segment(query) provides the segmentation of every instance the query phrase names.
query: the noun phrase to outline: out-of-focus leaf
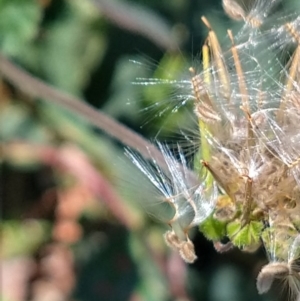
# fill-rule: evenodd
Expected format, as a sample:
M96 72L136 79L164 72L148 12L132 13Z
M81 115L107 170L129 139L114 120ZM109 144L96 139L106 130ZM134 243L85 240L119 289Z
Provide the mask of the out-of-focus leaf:
M32 220L20 221L12 220L3 222L1 226L2 227L1 244L1 255L3 258L7 258L20 255L26 255L30 254L36 250L39 246L49 238L50 234L49 227L49 223L39 220Z
M32 39L36 34L38 30L38 26L41 18L42 12L41 8L37 1L31 0L0 0L0 46L2 51L6 54L15 56L19 56L22 52L24 48Z
M227 225L227 234L230 239L234 245L238 246L239 248L241 247L257 245L259 242L260 237L263 227L263 222L253 221L250 222L242 228L241 227L241 222L238 220L236 220L231 222Z
M37 157L35 153L32 150L33 146L29 145L25 143L7 143L2 149L2 151L0 159L2 162L2 160L14 167L20 170L22 169L27 171L30 170L35 170L44 162L41 162L41 158Z
M124 56L119 60L115 69L114 75L111 88L112 93L109 100L102 109L107 114L116 118L123 117L133 120L141 113L141 94L138 93L138 87L134 84L137 78L145 77L149 76L149 72L146 72L146 67L138 62L139 58L137 60L133 60L132 57ZM133 63L136 61L138 63Z
M47 126L54 132L63 139L67 141L73 142L80 146L88 155L93 161L98 163L101 167L105 169L103 162L103 155L107 152L102 150L105 146L103 142L101 137L95 133L92 127L85 121L63 110L58 111L56 106L54 105L44 103L40 105L40 111L42 118ZM111 149L109 150L113 153Z
M35 120L31 117L29 110L25 106L21 105L14 104L10 104L2 107L0 111L0 136L3 141L7 141L15 139L31 141L40 142L46 143L50 138L49 131Z
M215 219L211 216L207 219L199 226L200 230L204 235L207 239L215 241L222 239L225 236L226 232L226 223L223 223Z
M153 262L153 258L148 255L152 252L149 250L147 250L147 247L142 239L136 234L132 233L130 241L131 254L132 254L136 262L140 277L140 280L138 284L137 289L138 293L143 297L142 300L149 301L164 300L168 300L169 294L168 285L166 279L158 268L157 263Z
M185 91L184 84L180 83L185 77L185 75L188 71L188 63L183 55L166 54L160 62L153 75L154 80L152 84L147 83L147 80L143 83L141 79L141 84L146 86L144 93L145 102L143 106L147 107L143 110L148 114L150 123L155 125L156 129L161 133L166 134L172 133L179 128L184 128L191 124L193 120L192 116L186 111L189 104L187 96L190 91Z
M73 6L71 1L66 9L66 13L56 22L52 23L48 28L40 54L40 63L44 74L51 83L65 91L78 95L80 94L89 77L91 71L101 59L105 52L106 48L106 44L104 36L100 31L97 32L93 27L92 21L96 22L95 17L85 6L83 0L81 6L78 1ZM91 19L88 23L89 13Z

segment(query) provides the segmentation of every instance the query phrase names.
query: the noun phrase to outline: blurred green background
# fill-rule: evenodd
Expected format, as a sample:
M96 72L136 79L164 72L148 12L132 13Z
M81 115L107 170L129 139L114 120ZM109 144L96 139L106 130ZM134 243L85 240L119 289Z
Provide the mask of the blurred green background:
M220 301L285 300L284 295L272 290L267 296L258 296L255 286L255 277L266 260L263 249L255 254L242 254L235 250L227 254L218 255L210 244L195 230L194 237L198 259L195 264L188 266L175 254L165 246L162 236L167 227L148 216L137 203L147 192L140 188L134 169L123 155L124 146L90 125L88 121L48 102L30 97L11 84L1 75L0 79L1 195L2 212L1 231L1 266L2 272L1 301L21 301L25 300L48 301L76 300L81 301L139 301L195 300L204 301ZM180 106L170 85L144 85L147 78L155 77L173 80L188 73L188 67L196 64L207 30L199 19L205 14L221 37L233 23L223 15L220 1L182 0L0 0L0 45L1 53L32 74L55 87L78 97L147 138L170 142L180 138L182 129L189 128L193 121L190 108Z

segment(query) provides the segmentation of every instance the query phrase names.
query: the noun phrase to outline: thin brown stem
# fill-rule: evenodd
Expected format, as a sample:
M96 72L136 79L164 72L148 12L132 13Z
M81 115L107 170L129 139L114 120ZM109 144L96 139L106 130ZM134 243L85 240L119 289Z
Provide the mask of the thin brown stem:
M122 28L143 36L147 38L163 49L170 51L178 51L179 49L178 39L173 35L171 26L166 23L156 14L145 7L135 4L133 5L129 2L113 0L89 0L94 6L94 7L100 11L101 15L105 17L118 26Z
M150 159L155 158L157 164L168 174L169 170L164 158L162 154L156 146L148 141L140 135L132 131L132 130L106 115L102 112L92 107L83 100L60 91L48 84L33 76L13 63L0 53L0 72L2 77L6 78L10 83L23 92L33 98L40 98L48 101L66 109L71 112L88 120L91 124L105 132L125 145L137 151L146 159ZM191 170L190 174L192 178L196 178Z
M34 98L41 98L50 101L50 102L63 107L77 115L85 118L92 124L118 140L124 144L138 151L146 158L150 158L149 152L157 158L162 157L161 153L155 146L145 139L125 126L114 120L100 111L95 109L84 101L78 98L58 90L52 86L31 75L17 66L0 54L0 67L1 75L16 87L28 95Z

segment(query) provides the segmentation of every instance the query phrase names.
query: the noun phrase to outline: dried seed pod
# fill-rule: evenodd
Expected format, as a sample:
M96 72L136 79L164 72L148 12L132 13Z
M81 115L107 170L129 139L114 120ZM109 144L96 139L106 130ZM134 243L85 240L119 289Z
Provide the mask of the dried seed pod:
M243 8L234 0L223 0L222 3L223 8L225 12L231 19L239 21L242 20L244 20L246 16L246 14Z
M286 277L288 277L291 272L288 263L280 262L273 262L275 263L270 263L262 268L257 278L257 289L259 294L263 294L269 291L271 287L271 286L275 279L283 279Z
M223 243L219 241L217 241L213 243L215 250L219 253L224 253L229 251L233 249L234 247L234 246L231 242Z
M180 245L179 252L180 256L184 259L185 262L189 263L193 263L197 258L194 247L193 243L188 239L187 241L182 242L181 247Z
M179 238L175 233L174 231L168 231L164 234L164 238L167 245L172 248L176 250L179 250L181 246L182 242Z
M221 120L221 119L218 113L211 107L207 104L205 103L200 103L195 105L194 111L197 117L201 120L208 124L212 124L216 122L220 122Z

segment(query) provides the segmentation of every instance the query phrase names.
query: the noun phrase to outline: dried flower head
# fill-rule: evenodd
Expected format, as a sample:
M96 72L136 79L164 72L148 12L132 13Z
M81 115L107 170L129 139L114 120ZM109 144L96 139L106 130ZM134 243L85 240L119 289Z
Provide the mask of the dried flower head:
M164 201L172 205L175 213L167 222L173 229L165 234L167 244L178 250L187 263L195 260L193 246L187 235L187 230L194 225L200 225L200 229L207 238L213 241L217 250L224 251L234 246L243 251L254 252L262 243L271 262L261 270L257 280L257 286L259 293L267 292L275 279L286 279L292 295L295 299L300 291L299 259L300 255L300 88L300 18L294 14L282 17L274 16L279 0L257 0L245 2L232 0L223 0L223 6L228 16L235 20L243 20L245 24L237 34L228 29L229 48L223 49L209 21L205 17L201 18L208 30L208 36L202 50L202 69L199 73L195 68L190 68L191 78L187 80L174 82L177 89L180 85L183 89L178 98L180 104L192 102L198 123L200 135L198 152L195 157L195 172L198 176L199 183L193 182L187 175L186 162L179 150L179 165L167 148L160 146L161 151L164 155L170 174L164 174L156 164L151 170L135 156L130 154L132 160L159 190L164 197ZM223 237L229 238L229 243L223 246L220 242Z

